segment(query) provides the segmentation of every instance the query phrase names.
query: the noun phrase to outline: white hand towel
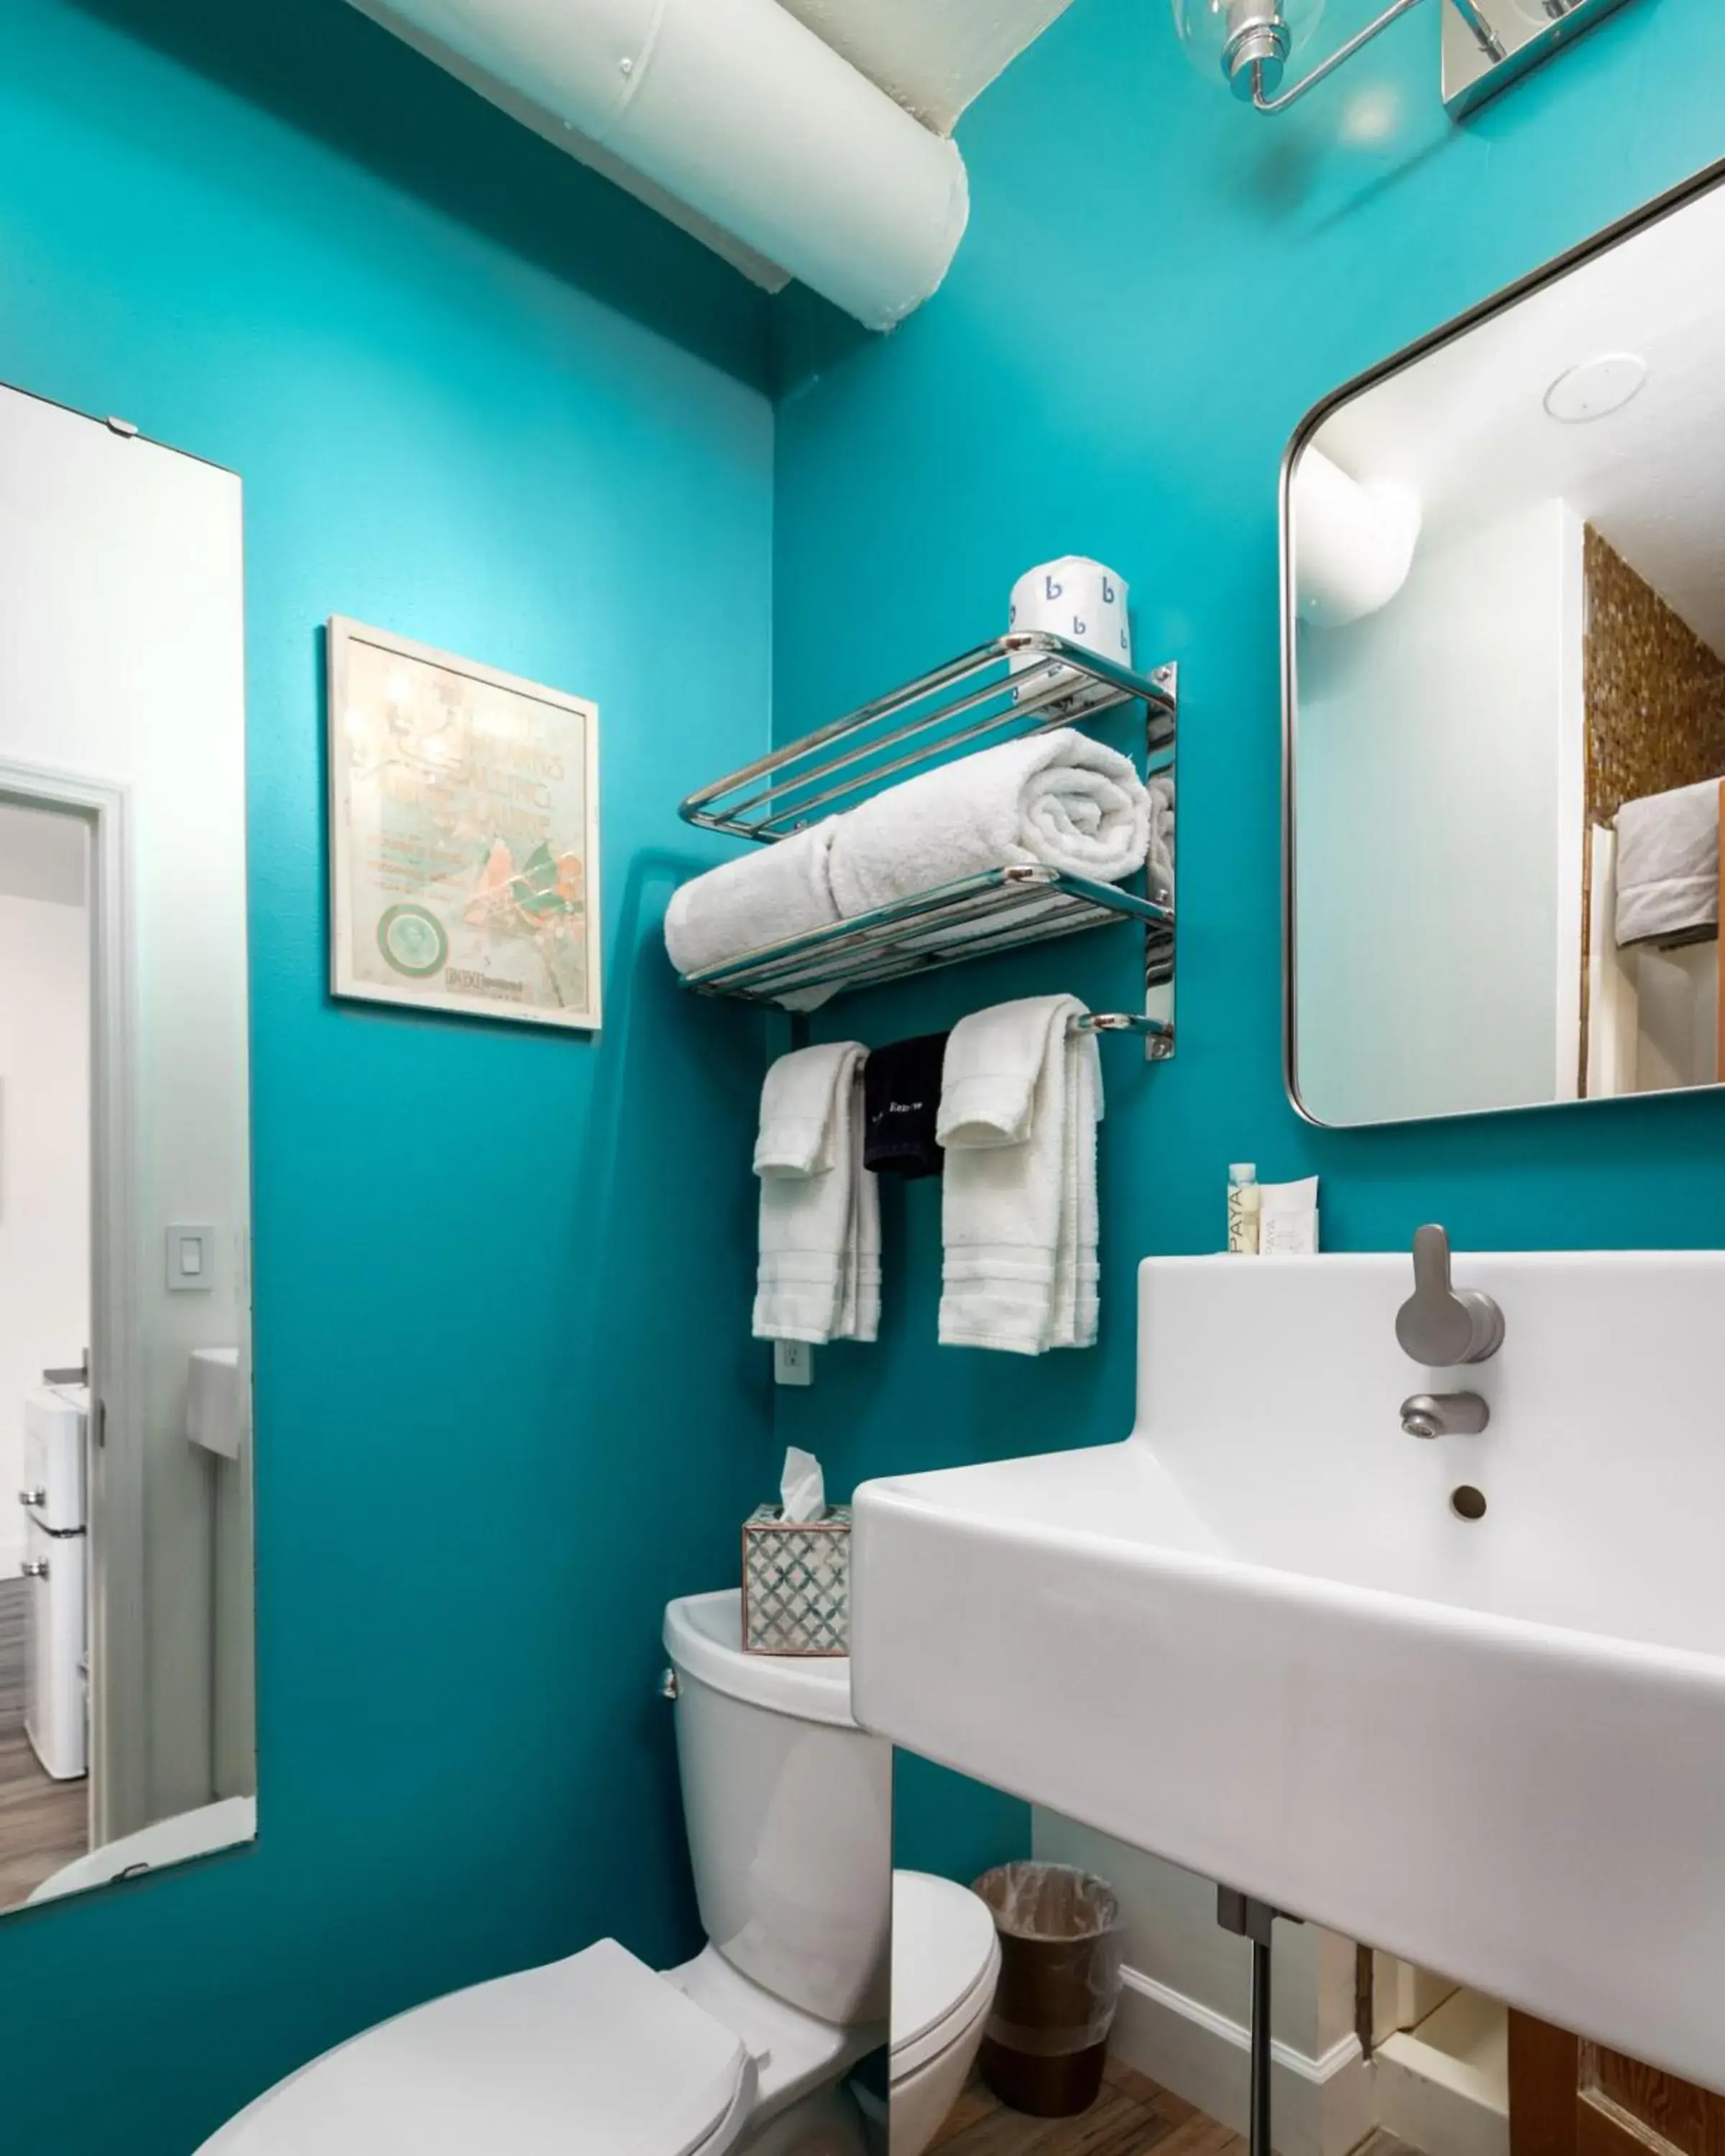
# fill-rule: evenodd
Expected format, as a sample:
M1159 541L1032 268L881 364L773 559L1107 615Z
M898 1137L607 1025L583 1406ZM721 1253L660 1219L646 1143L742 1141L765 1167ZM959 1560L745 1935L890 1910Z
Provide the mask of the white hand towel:
M829 1172L835 1164L834 1146L844 1135L842 1122L834 1113L841 1061L850 1054L865 1055L858 1044L845 1043L808 1048L780 1056L768 1069L762 1088L753 1168L757 1177L805 1178Z
M1672 946L1709 937L1719 925L1720 783L1712 779L1623 803L1617 812L1617 898L1615 938L1620 947L1645 942Z
M1085 1007L1072 997L1027 998L972 1015L954 1028L946 1051L940 1131L944 1147L943 1228L945 1254L938 1336L943 1344L978 1346L1027 1354L1093 1343L1097 1323L1097 1229L1095 1126L1102 1111L1100 1068L1095 1036L1070 1033L1070 1023Z
M881 1279L879 1177L863 1165L866 1134L863 1081L865 1055L855 1066L849 1106L852 1170L852 1184L846 1295L833 1337L869 1342L878 1337Z
M751 851L682 885L672 895L664 922L666 948L680 973L699 973L779 941L830 925L839 917L830 886L829 858L835 820L829 819L783 840L757 844Z
M874 1339L879 1329L880 1250L877 1179L861 1168L863 1128L861 1078L866 1050L848 1041L797 1051L773 1065L764 1086L755 1169L760 1179L760 1251L753 1322L755 1337L823 1342L836 1338Z
M1084 1008L1070 997L1048 997L1010 1002L968 1014L952 1030L944 1057L936 1136L942 1148L973 1150L1019 1146L1031 1135L1034 1103L1057 1019L1063 1027L1069 1014Z
M1143 865L1148 840L1149 804L1145 788L1127 757L1085 735L1066 727L1030 735L935 768L874 796L838 820L829 854L830 886L840 915L848 918L905 896L1001 865L1040 863L1102 881L1119 881Z
M1099 1044L1094 1034L1068 1039L1066 1060L1065 1137L1060 1240L1056 1254L1053 1306L1049 1344L1051 1348L1083 1348L1093 1345L1097 1337L1099 1313L1099 1209L1096 1165L1096 1128L1103 1112Z

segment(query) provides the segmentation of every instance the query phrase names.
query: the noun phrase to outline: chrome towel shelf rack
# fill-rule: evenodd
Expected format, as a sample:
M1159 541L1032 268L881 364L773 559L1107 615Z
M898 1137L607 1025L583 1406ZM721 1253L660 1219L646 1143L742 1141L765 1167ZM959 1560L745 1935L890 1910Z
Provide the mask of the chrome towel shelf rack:
M773 843L931 767L1011 738L1142 707L1147 772L1172 771L1178 722L1178 670L1171 665L1142 675L1050 632L1015 632L994 639L691 794L680 805L685 822L759 843ZM1171 891L1149 896L1039 865L1014 865L971 875L682 977L684 986L703 995L809 1008L834 994L1123 921L1137 922L1145 937L1146 1014L1092 1014L1085 1030L1138 1034L1153 1060L1173 1054L1173 993L1175 921Z
M862 798L927 767L1011 737L1086 721L1137 700L1146 706L1151 757L1173 749L1178 709L1178 674L1172 665L1143 675L1050 632L1014 632L991 640L685 798L679 812L691 824L762 842L788 837L813 819L855 806Z

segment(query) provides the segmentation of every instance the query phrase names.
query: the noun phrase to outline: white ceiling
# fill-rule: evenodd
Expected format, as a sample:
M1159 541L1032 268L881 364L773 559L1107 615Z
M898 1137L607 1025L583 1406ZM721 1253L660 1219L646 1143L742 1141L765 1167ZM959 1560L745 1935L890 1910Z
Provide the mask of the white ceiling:
M1412 489L1423 502L1427 536L1440 539L1557 495L1570 502L1713 649L1725 655L1725 188L1718 188L1358 398L1326 422L1316 439L1355 479L1394 480ZM1638 352L1650 365L1647 383L1630 403L1610 417L1582 425L1558 424L1543 409L1546 390L1569 367L1615 351Z
M779 0L779 3L929 127L947 134L968 105L1070 3L1070 0Z
M936 132L948 133L964 109L1069 5L1071 0L777 0L784 8ZM506 85L418 28L388 0L351 0L352 4L506 111L685 230L757 284L776 291L790 281L784 270L648 179L562 119L528 90ZM503 0L476 0L475 13L505 4ZM592 0L564 0L572 8L592 4Z
M79 816L0 803L0 895L77 906L85 904L87 877L87 827Z

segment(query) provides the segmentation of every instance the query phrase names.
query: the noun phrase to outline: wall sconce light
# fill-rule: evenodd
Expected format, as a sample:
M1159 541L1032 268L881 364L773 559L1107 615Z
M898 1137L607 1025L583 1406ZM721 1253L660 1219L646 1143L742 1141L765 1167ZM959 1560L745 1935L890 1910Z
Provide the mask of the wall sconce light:
M1176 28L1189 55L1204 73L1219 75L1242 100L1268 114L1286 110L1422 1L1394 0L1374 21L1291 84L1285 84L1289 61L1308 44L1323 12L1324 0L1172 0ZM1625 0L1437 0L1442 13L1442 93L1450 115L1460 119L1623 4Z

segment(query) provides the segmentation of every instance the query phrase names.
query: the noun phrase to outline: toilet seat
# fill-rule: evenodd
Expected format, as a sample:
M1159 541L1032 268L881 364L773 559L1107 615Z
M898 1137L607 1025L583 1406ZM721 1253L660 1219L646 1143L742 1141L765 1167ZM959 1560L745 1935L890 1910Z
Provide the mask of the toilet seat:
M978 1896L951 1880L921 1872L898 1870L894 1875L891 2056L891 2078L896 2083L952 2046L988 2007L999 1974L999 1950L993 1914Z
M279 2084L204 2143L198 2156L567 2156L578 2146L624 2156L718 2156L739 2137L755 2104L755 2066L741 2038L614 1941L605 1940L563 1961L443 1996L359 2035Z

